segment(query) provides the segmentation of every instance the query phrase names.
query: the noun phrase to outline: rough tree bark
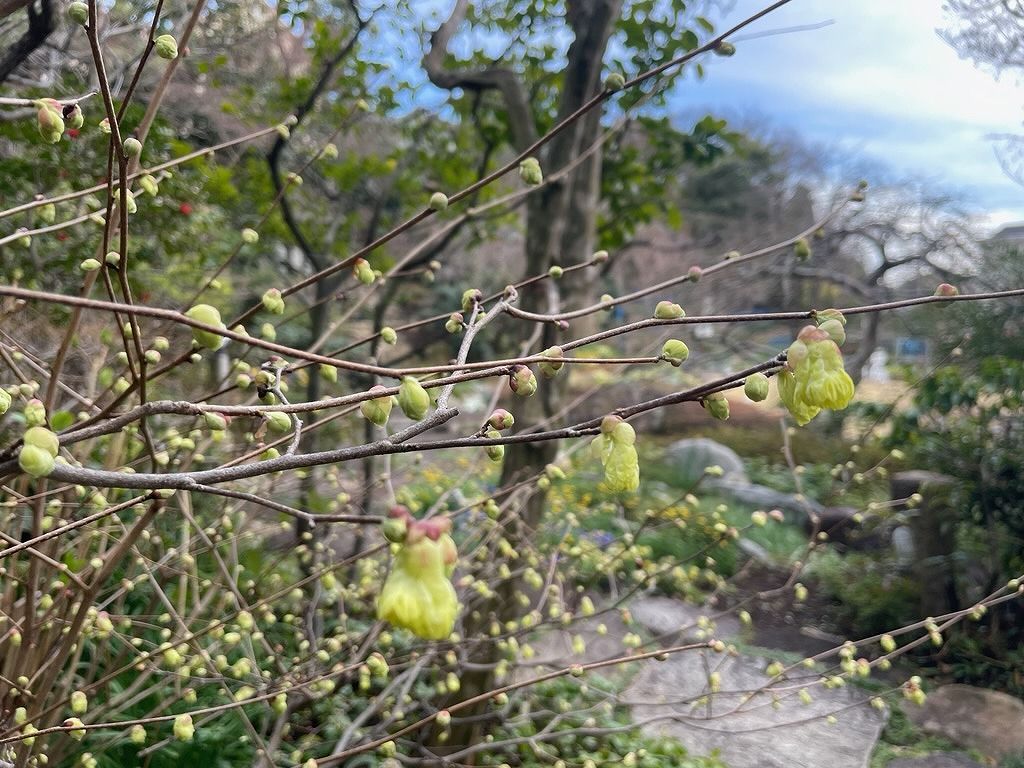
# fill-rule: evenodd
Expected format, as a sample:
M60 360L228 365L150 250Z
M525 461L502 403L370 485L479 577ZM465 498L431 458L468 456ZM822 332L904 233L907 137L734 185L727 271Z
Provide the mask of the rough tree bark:
M526 209L525 277L544 273L554 264L568 265L588 260L594 250L602 155L596 151L563 178L545 186L529 197ZM622 0L569 0L565 19L574 36L568 52L558 112L558 121L573 113L600 89L603 59L612 32L622 10ZM513 145L521 152L538 136L524 85L511 71L498 67L475 71L449 71L443 68L443 58L470 5L469 0L459 0L451 15L431 37L431 45L422 63L433 84L446 89L496 90L502 94L510 122ZM596 110L548 143L538 159L547 176L575 162L599 137L601 113ZM557 442L549 441L511 445L506 449L500 487L537 474L556 457ZM535 396L516 404L516 424L525 427L542 422L558 412L566 376L542 385ZM512 596L520 585L513 580L505 581L488 609L480 609L479 627L466 627L469 637L495 619L502 621L516 618L520 609ZM493 673L487 668L495 647L488 643L482 658L475 658L482 668L468 672L461 679L460 699L470 698L493 688ZM530 536L541 521L546 505L546 494L537 490L525 497L517 510L519 535ZM555 289L525 291L520 298L521 306L528 311L549 312L562 300ZM476 742L486 723L475 717L472 725L453 729L446 748L455 748ZM559 330L550 323L541 328L540 349L559 343ZM584 302L592 289L592 285L573 283L573 301Z

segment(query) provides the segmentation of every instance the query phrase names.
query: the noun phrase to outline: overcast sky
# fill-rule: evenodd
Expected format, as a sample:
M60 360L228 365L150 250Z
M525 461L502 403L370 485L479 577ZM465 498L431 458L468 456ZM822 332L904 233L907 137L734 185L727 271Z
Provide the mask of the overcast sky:
M1024 220L1024 189L1004 176L986 134L1024 131L1024 89L1015 75L1003 75L1000 81L961 58L936 35L935 28L945 26L941 0L797 0L748 29L747 34L834 20L834 24L818 29L738 41L735 58L713 61L705 81L681 83L675 98L678 109L709 108L725 116L763 115L772 123L792 129L814 142L848 150L884 164L898 174L919 177L957 192L994 225ZM722 29L760 9L764 0L737 0L729 14L717 22Z

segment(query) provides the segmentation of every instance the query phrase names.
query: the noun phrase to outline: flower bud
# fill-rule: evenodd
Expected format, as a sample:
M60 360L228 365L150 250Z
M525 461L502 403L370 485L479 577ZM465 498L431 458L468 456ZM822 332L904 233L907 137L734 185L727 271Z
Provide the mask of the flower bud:
M110 135L112 131L111 126L110 128L109 118L104 118L98 123L98 127L102 134Z
M755 402L761 402L767 398L769 387L769 382L768 378L764 373L758 372L746 377L744 384L744 394L751 400Z
M146 740L146 729L140 724L134 724L129 731L129 738L133 744L140 745L144 744Z
M450 315L445 324L445 329L452 334L459 333L463 329L465 324L463 314L456 312Z
M77 715L81 715L86 713L88 709L88 700L86 695L83 691L77 690L70 695L70 707L73 714Z
M177 58L178 54L177 42L173 36L169 34L163 34L154 39L154 45L158 56L164 59L171 60Z
M895 639L889 634L884 634L880 639L880 645L882 649L886 654L890 654L896 649L897 645Z
M472 288L464 291L461 298L461 306L464 311L468 312L473 310L474 306L480 303L482 299L482 292L478 289Z
M734 55L736 51L735 47L733 44L726 41L721 41L713 50L718 55L724 57L730 57Z
M704 398L701 403L706 410L717 420L724 421L728 419L730 414L729 402L723 393L714 393Z
M337 383L338 379L338 375L337 368L331 365L325 364L320 364L318 369L321 377L325 380L331 383Z
M207 428L213 431L222 431L226 429L227 425L227 419L221 414L210 412L204 412L203 417Z
M657 303L653 317L661 320L676 319L684 317L685 313L681 305L664 300Z
M82 271L89 272L97 270L102 266L100 261L94 258L90 258L82 261L79 266Z
M604 80L604 88L608 91L615 92L620 90L625 87L625 79L622 74L613 72L607 75Z
M195 730L191 715L186 713L177 716L174 722L173 729L173 733L175 738L180 741L187 742L192 740L195 732Z
M429 201L429 208L438 212L443 211L448 207L449 201L448 196L439 191L432 194Z
M44 404L38 398L32 398L26 405L23 412L26 424L31 427L45 425L47 417Z
M690 281L695 283L699 281L702 277L703 271L701 267L696 265L692 265L689 269L687 274Z
M811 256L811 250L809 242L806 238L799 238L794 244L793 252L798 261L807 261Z
M561 266L557 265L552 265L548 271L548 275L553 279L559 279L563 276L564 270Z
M522 160L519 165L519 170L520 176L525 183L531 186L535 186L540 185L543 181L543 174L537 158L529 157Z
M406 517L390 516L381 522L381 532L385 539L393 543L402 543L406 540L408 529L408 511L403 507L396 507L392 513L399 509L405 512Z
M606 250L598 250L593 254L591 258L591 262L595 264L601 264L606 263L609 259L609 252Z
M226 328L222 321L219 311L213 306L206 304L198 304L186 311L185 316L199 323L224 330ZM226 342L225 338L211 331L192 327L193 340L200 346L212 350L217 350Z
M276 288L270 288L262 295L262 306L269 312L276 315L282 315L285 310L285 303L280 290Z
M394 328L386 326L380 330L380 336L383 342L389 345L395 345L397 342L397 334Z
M359 258L354 261L353 268L354 274L359 281L365 285L372 284L375 280L375 274L367 259Z
M288 414L280 411L271 411L263 414L271 431L279 433L284 433L290 431L292 427L292 423Z
M514 424L514 416L508 411L504 409L497 409L488 417L487 424L493 429L497 430L510 429Z
M0 389L0 415L6 414L12 403L12 396L5 389Z
M959 290L954 286L948 283L941 283L936 289L934 296L951 297L959 295Z
M688 359L689 351L687 346L683 341L675 339L670 339L664 343L661 357L675 367L679 367Z
M149 174L146 174L139 178L139 184L143 192L154 197L159 193L159 187L156 178Z
M244 243L252 245L257 243L259 239L259 233L254 229L246 227L241 230L241 238Z
M44 450L52 457L56 457L59 452L59 440L56 434L46 428L38 426L35 426L28 429L23 436L23 442L25 446L30 446Z
M392 396L384 395L360 402L360 411L365 419L378 426L384 426L388 421L392 407ZM380 392L385 392L386 388L380 385L376 385L369 390L369 393Z
M65 123L58 109L59 106L56 101L50 99L39 102L40 106L37 115L37 124L39 132L43 139L51 144L59 142L65 129Z
M562 349L558 346L551 346L540 354L547 358L556 358L553 362L543 361L539 364L539 369L543 377L547 379L554 378L562 367L564 363L557 359L564 357Z
M406 376L401 379L398 396L398 403L400 408L407 417L415 421L419 421L425 417L430 407L430 396L425 389L415 377Z
M436 722L440 727L445 728L449 726L451 722L451 714L446 710L442 710L436 714Z
M537 386L537 380L531 369L527 366L523 365L517 365L509 377L509 385L512 391L521 397L527 397L531 396L536 392Z
M64 720L62 724L64 728L69 729L68 734L74 741L80 741L85 737L86 733L85 729L81 726L85 725L78 717L72 717Z
M124 152L127 157L137 157L141 155L142 149L142 144L136 137L130 137L124 140L123 145Z
M819 324L819 328L828 334L832 341L841 346L846 341L846 333L844 324L836 319L827 319Z
M88 7L85 2L71 2L67 10L68 16L77 24L84 26L88 23L89 15Z
M489 459L493 462L501 462L504 457L505 449L504 445L487 445L486 450ZM501 437L500 433L495 429L488 429L484 436L489 439L496 439Z

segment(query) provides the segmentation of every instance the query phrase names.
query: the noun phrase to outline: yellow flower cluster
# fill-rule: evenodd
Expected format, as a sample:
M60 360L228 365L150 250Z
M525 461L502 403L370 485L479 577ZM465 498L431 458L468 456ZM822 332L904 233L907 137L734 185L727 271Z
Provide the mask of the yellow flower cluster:
M407 528L396 555L393 568L382 589L377 602L378 618L405 629L424 639L445 639L451 634L459 609L458 599L450 578L458 556L455 544L448 532L450 521L446 519L416 521L406 517Z
M787 364L776 378L780 399L801 426L812 420L822 409L841 410L848 406L854 395L854 383L844 368L842 354L837 344L825 327L806 326L787 351Z

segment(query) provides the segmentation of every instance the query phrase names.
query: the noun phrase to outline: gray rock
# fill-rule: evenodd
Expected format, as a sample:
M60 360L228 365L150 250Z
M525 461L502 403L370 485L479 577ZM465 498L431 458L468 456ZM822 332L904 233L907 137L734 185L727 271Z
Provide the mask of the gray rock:
M824 506L812 499L778 491L761 485L754 484L741 480L724 478L705 481L704 487L711 488L740 502L766 510L779 509L785 513L790 522L805 524L809 513L822 514Z
M904 709L913 722L927 732L942 736L963 747L975 748L988 756L998 759L1008 755L1024 752L1024 702L1005 693L959 684L952 684L941 687L929 695L922 707L908 707Z
M722 480L731 480L743 483L749 482L743 461L732 449L708 438L687 438L672 443L665 451L662 462L674 471L678 486L686 486L696 482L703 474L705 467L718 465L723 471Z
M813 702L801 705L792 684L783 684L780 709L773 709L770 695L761 692L743 704L744 697L769 683L764 671L767 661L744 656L732 657L703 650L675 655L662 662L646 661L623 695L624 702L632 705L633 719L651 733L672 736L680 740L692 753L702 755L719 749L722 760L732 768L866 768L886 717L862 701L866 695L848 687L826 690L818 686L811 687ZM720 692L698 701L709 693L705 663L721 677ZM825 717L835 712L839 723L830 726Z
M655 636L674 636L679 635L677 639L697 639L701 632L698 622L702 616L710 619L714 616L713 612L673 598L661 596L642 596L630 603L629 610L634 621ZM703 639L709 636L724 640L737 636L740 632L739 622L733 615L718 618Z
M976 762L963 753L934 753L930 755L910 758L900 758L889 762L886 768L986 768L981 764Z

